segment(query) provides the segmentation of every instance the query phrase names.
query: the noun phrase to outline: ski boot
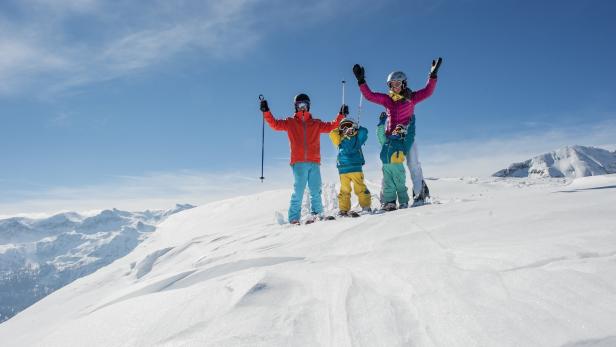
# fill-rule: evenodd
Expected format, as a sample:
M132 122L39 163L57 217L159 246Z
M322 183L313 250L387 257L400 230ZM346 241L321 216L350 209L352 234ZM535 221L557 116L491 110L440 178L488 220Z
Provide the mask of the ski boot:
M319 214L313 213L306 219L305 224L311 224L317 221L326 221L335 220L335 217L333 216L326 216Z
M396 210L396 203L394 202L389 202L382 204L382 205L380 210L383 212L388 212Z
M420 193L418 194L413 193L413 201L412 207L421 206L427 203L427 202L430 197L428 186L426 185L425 181L422 180L422 188Z
M363 207L361 211L359 213L360 215L371 214L374 212L372 211L371 207L367 206L365 207Z
M398 209L407 209L409 207L408 203L400 203Z
M357 212L351 211L340 211L338 214L338 216L343 217L350 217L355 218L360 216Z
M313 214L306 218L305 222L303 223L307 225L316 222L317 218L317 217L318 216Z

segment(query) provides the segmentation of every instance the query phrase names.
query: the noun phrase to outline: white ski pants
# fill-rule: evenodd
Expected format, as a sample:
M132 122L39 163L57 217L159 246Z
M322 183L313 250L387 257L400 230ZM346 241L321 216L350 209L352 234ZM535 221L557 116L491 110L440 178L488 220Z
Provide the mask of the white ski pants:
M416 141L414 141L406 156L406 160L407 166L410 172L411 178L413 185L413 191L414 195L419 195L422 189L423 175L422 169L418 157L418 153Z

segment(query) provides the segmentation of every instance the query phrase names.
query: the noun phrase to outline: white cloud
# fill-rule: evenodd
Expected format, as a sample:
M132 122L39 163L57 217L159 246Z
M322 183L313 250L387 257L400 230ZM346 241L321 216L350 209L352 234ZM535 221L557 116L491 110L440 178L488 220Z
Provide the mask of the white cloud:
M196 50L206 58L240 57L266 36L269 31L294 24L299 15L314 23L333 16L341 11L360 6L362 1L347 6L338 1L319 0L307 6L304 2L276 0L176 1L153 0L149 2L85 0L25 0L13 2L13 6L19 9L19 16L0 12L0 51L4 52L0 60L0 96L33 89L57 92L88 84L122 77L167 61L179 54Z
M581 124L576 126L536 128L530 131L516 134L509 134L503 138L494 137L486 139L469 140L421 146L421 138L419 138L420 156L425 175L440 177L480 176L488 176L495 172L508 166L512 163L526 160L538 155L569 145L578 145L595 146L607 149L613 149L616 144L614 136L616 132L616 121L606 121L596 124Z
M31 79L36 77L39 78L49 73L65 70L69 63L63 57L50 53L39 47L34 39L24 38L0 38L0 71L0 94L11 94L16 91L24 88L28 86Z

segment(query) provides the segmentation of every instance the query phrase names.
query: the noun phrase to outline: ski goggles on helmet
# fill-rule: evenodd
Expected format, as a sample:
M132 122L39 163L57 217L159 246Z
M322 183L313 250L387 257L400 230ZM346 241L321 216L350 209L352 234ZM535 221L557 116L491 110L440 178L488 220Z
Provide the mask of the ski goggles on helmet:
M307 111L309 109L310 103L306 101L299 101L295 103L295 106L297 110Z
M389 81L388 84L389 88L393 88L402 87L403 83L403 81L397 80L391 80L393 81Z
M352 122L342 122L341 124L340 122L339 129L341 130L345 130L351 128L356 128L356 125Z

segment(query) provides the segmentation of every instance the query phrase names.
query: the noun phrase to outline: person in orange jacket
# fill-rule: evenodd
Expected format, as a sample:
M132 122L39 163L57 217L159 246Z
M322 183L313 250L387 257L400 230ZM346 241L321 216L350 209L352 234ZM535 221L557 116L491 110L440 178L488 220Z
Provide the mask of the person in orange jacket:
M267 100L261 100L260 107L265 120L272 129L278 131L286 131L289 139L291 152L290 164L294 175L294 189L291 199L288 214L288 219L291 224L299 224L302 199L307 184L310 192L311 215L306 222L311 222L319 218L323 218L323 208L321 196L320 151L320 134L327 133L337 128L339 123L344 117L343 111L349 108L342 105L340 112L334 121L326 122L312 117L310 110L310 100L308 95L301 93L294 97L295 112L293 116L282 119L275 119L269 108Z

